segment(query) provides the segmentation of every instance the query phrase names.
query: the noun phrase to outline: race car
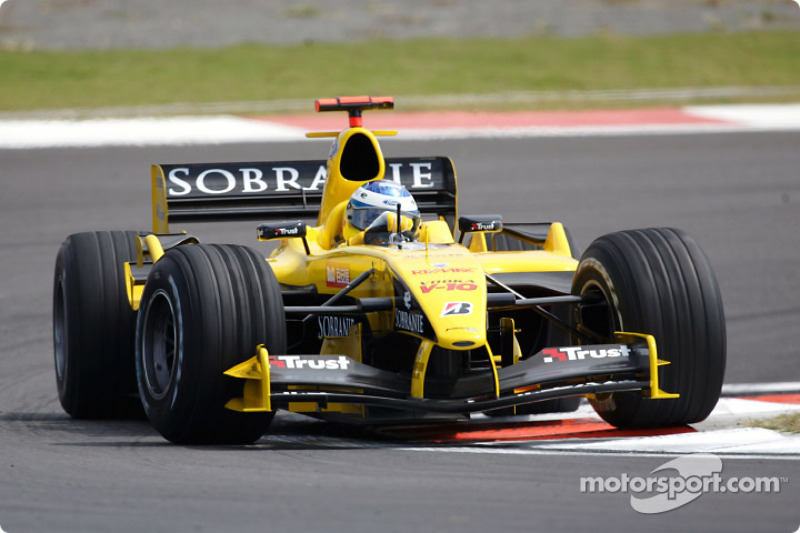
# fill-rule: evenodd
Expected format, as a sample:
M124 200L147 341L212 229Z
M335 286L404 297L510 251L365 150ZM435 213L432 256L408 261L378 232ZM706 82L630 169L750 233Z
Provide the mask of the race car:
M707 418L720 396L726 357L725 321L719 288L707 257L693 239L678 229L656 228L617 232L597 238L580 257L568 232L561 223L506 222L497 214L462 215L458 210L456 172L449 157L385 158L377 138L397 133L364 128L364 111L393 109L394 98L364 96L316 100L317 112L347 112L349 124L342 132L309 132L309 138L333 138L328 160L152 165L152 231L107 231L73 234L63 242L56 261L53 308L54 354L59 398L65 411L74 418L121 417L143 412L168 441L187 444L248 444L265 434L278 409L333 421L366 425L436 423L473 417L575 410L584 397L604 420L620 428L658 427L690 424ZM260 248L229 244L206 244L174 227L178 222L252 220Z

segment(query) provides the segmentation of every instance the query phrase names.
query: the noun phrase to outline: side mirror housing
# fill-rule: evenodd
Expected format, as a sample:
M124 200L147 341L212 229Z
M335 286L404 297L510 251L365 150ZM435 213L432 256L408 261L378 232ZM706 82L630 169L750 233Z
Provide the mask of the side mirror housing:
M305 222L301 221L287 221L282 222L270 222L260 224L257 228L258 239L261 241L266 241L283 238L292 238L305 237L307 233L307 226Z
M277 239L294 238L302 238L306 253L310 255L310 252L306 238L307 232L307 224L302 221L286 221L282 222L269 222L258 225L257 230L258 241L268 241Z
M466 215L458 217L458 227L460 234L459 243L463 242L464 234L476 232L497 233L501 232L503 227L501 215Z

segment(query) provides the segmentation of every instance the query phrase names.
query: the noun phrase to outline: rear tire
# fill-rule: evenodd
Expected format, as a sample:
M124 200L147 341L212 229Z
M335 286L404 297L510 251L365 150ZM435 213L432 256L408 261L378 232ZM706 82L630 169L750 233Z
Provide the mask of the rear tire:
M142 413L136 393L135 369L133 353L136 314L129 304L122 263L135 260L135 231L116 231L111 232L89 232L70 235L61 246L56 260L53 299L53 330L55 370L59 399L64 410L73 418L118 418L141 417Z
M169 251L154 266L145 285L137 326L136 365L139 389L145 411L152 424L166 439L178 444L248 444L258 439L266 431L275 413L241 413L224 408L229 399L242 396L244 381L223 375L224 371L254 355L258 344L264 344L270 353L286 353L285 315L278 282L264 257L247 247L230 245L184 245Z
M578 307L576 320L584 327L611 340L614 330L651 334L656 338L659 358L672 363L659 368L660 387L667 392L681 394L678 399L649 400L637 392L624 392L599 395L590 402L601 417L615 426L631 428L668 426L694 423L705 419L713 409L720 395L726 360L726 332L722 301L716 278L706 256L694 240L681 231L673 229L646 229L614 233L597 238L584 253L574 278L572 293L581 295L594 294L601 296L602 304Z

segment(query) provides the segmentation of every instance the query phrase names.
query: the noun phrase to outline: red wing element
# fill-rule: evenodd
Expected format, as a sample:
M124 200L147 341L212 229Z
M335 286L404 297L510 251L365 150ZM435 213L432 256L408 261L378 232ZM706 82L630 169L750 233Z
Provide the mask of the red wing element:
M393 109L394 105L394 97L381 97L356 96L352 97L341 97L315 100L315 108L317 112L332 111L347 111L350 119L350 127L358 127L362 126L362 111L376 109Z

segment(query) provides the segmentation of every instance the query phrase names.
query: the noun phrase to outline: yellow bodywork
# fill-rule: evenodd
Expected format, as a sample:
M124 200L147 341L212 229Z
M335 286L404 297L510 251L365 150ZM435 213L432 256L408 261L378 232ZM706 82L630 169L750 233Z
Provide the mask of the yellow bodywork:
M328 176L325 186L317 223L320 226L327 222L333 209L342 202L346 202L355 191L366 182L383 179L386 171L385 161L378 140L373 132L363 127L353 127L342 131L336 139L332 155L328 160L327 166ZM351 180L344 178L342 171L342 161L345 147L355 138L364 139L371 144L377 159L377 168L375 173L367 179Z
M169 233L168 220L168 212L167 195L166 178L163 170L160 165L153 165L151 169L152 216L152 227L154 233Z
M622 343L633 343L637 339L644 339L648 345L650 368L650 388L646 393L649 398L654 399L671 399L678 398L680 394L669 393L660 389L658 370L659 366L665 366L671 362L658 359L658 353L655 338L651 335L627 332L615 332L616 339Z
M558 222L551 224L545 240L537 243L539 250L494 252L489 244L492 232L473 232L467 246L456 244L454 229L442 218L421 223L418 242L400 246L354 245L353 236L344 234L345 206L351 195L366 182L383 179L386 175L386 164L376 135L390 135L396 132L374 132L358 125L337 133L326 132L308 135L312 137L336 137L326 166L326 178L316 225L307 227L303 238L282 238L267 260L278 280L284 286L314 288L318 294L334 296L361 274L371 270L369 277L348 294L355 299L397 296L396 287L403 286L403 299L416 301L430 325L430 331L413 331L413 323L403 321L405 311L398 302L392 311L366 312L365 319L376 337L395 331L400 322L403 332L419 340L412 371L409 398L425 399L425 376L433 349L438 346L446 350L465 351L485 348L489 355L496 398L500 395L497 364L500 356L493 354L487 339L487 292L485 274L524 272L574 272L577 267L564 227ZM269 356L264 345L258 345L254 357L224 372L229 376L245 380L243 397L230 400L225 407L242 412L271 411ZM162 168L154 164L152 172L153 233L138 239L136 266L141 269L145 260L156 263L164 254L159 235L169 233L165 175ZM361 324L357 324L347 337L323 339L321 354L344 354L361 362ZM346 176L343 159L351 142L369 148L376 159L368 175ZM618 332L620 343L642 338L647 342L651 361L649 398L677 398L661 390L658 381L658 367L668 363L658 360L653 336ZM363 406L329 403L322 408L313 402L289 403L290 410L304 412L333 411L364 417ZM132 264L125 264L125 275L131 307L138 309L144 282L134 277ZM521 355L518 340L513 335L513 362L517 362ZM513 320L505 326L515 335Z
M256 347L257 352L254 357L226 371L225 374L236 378L245 379L243 398L232 398L226 405L228 409L244 412L267 412L272 410L270 398L270 382L269 355L263 344Z

